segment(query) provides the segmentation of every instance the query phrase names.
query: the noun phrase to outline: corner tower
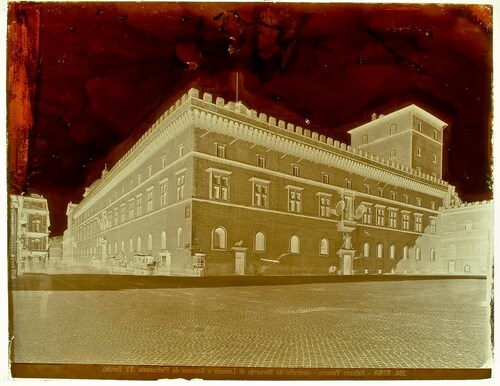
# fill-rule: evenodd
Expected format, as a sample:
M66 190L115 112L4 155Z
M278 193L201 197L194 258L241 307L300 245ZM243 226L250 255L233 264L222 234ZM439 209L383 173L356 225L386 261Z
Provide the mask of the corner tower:
M438 178L442 178L442 162L443 130L447 127L446 123L416 105L413 104L387 115L379 115L373 114L370 122L353 129L348 132L351 136L351 145L364 151L409 167Z

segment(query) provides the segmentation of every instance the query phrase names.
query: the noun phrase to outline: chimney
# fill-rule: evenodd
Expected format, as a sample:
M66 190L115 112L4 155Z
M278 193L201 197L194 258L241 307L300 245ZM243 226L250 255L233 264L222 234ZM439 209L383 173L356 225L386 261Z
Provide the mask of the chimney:
M372 121L375 121L377 118L377 114L376 113L372 113L371 118Z

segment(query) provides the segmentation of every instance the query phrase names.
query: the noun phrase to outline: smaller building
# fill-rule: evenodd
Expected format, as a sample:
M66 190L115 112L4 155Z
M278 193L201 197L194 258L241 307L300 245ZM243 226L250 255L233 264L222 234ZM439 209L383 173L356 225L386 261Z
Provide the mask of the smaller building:
M49 259L52 265L62 261L63 255L63 237L61 236L58 236L50 238L49 243Z
M27 271L37 271L43 268L49 257L49 236L50 218L47 200L43 196L36 194L31 194L30 196L16 195L10 195L10 210L9 253L11 265L11 274L18 274Z

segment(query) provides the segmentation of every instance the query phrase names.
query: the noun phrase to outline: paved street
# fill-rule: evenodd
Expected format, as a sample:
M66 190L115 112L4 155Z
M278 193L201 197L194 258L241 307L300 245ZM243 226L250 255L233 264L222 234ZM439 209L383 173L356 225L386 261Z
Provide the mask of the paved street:
M97 288L81 291L75 283L60 277L59 287L43 286L44 281L51 281L46 274L31 291L19 289L12 291L14 331L14 361L18 363L51 363L140 364L194 366L229 366L339 368L480 368L487 359L488 343L488 305L485 300L487 280L473 279L342 282L326 282L301 284L192 288L150 288L140 283L132 288L116 286L117 289ZM120 280L110 276L104 280Z

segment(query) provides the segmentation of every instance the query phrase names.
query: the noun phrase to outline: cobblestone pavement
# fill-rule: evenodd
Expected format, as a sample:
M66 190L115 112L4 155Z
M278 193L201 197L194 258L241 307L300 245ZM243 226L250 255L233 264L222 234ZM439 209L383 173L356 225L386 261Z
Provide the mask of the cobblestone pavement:
M138 364L194 366L230 366L336 368L479 368L487 361L489 344L488 305L485 300L486 280L442 280L324 283L294 285L211 288L157 288L87 291L13 291L14 363Z

